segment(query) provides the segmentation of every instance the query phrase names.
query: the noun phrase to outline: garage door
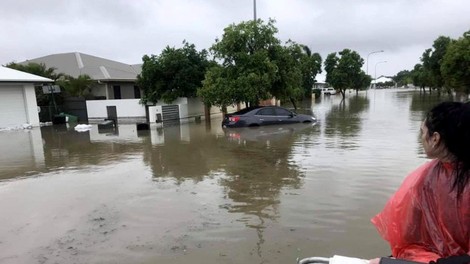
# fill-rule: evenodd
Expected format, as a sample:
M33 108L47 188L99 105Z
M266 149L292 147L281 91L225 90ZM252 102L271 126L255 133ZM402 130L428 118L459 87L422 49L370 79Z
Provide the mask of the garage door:
M0 127L13 127L18 126L24 124L28 122L27 120L25 102L23 92L23 87L21 86L4 87L0 86Z

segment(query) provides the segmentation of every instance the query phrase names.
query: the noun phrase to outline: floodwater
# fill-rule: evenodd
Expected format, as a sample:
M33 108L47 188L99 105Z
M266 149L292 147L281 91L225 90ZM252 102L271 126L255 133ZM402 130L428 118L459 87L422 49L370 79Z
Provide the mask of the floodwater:
M320 121L315 125L310 124L223 130L220 126L221 119L212 119L211 126L202 122L160 127L153 125L150 131L138 133L133 125L120 125L117 131L99 131L95 125L91 131L79 133L68 127L44 127L31 130L0 133L0 263L289 263L295 263L297 257L344 255L365 258L390 255L388 246L378 235L370 220L384 205L387 199L410 171L426 160L419 141L419 128L425 111L440 99L411 90L377 90L358 94L350 93L343 103L338 96L325 97L307 104Z

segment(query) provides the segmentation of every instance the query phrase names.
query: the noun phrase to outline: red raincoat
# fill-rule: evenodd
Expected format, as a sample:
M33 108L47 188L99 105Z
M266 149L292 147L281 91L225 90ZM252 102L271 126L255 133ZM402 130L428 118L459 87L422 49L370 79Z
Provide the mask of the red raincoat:
M467 185L460 199L456 199L456 189L452 190L453 178L452 173L453 169L451 164L434 160L424 164L408 175L398 190L388 202L383 210L371 220L382 237L390 243L393 257L427 263L438 258L457 255L470 254L470 187Z

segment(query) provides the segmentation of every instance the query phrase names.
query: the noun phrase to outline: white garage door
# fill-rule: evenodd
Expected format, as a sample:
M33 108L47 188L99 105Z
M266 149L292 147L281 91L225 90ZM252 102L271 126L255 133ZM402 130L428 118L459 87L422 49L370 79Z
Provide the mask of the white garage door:
M23 91L23 87L21 86L4 87L0 86L0 127L13 127L21 125L27 123L26 109Z

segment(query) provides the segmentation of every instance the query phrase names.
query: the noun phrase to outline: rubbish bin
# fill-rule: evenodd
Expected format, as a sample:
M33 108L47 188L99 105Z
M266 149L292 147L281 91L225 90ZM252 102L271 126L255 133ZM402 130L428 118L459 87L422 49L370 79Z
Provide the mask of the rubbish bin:
M54 124L65 124L66 122L66 116L64 115L58 114L60 115L54 115L52 122Z
M157 123L161 123L162 121L162 114L161 113L157 113L156 116L156 121Z

